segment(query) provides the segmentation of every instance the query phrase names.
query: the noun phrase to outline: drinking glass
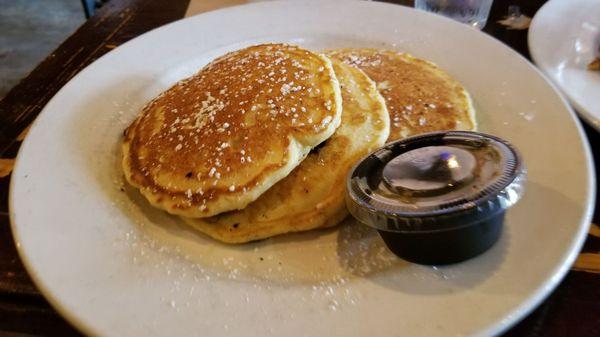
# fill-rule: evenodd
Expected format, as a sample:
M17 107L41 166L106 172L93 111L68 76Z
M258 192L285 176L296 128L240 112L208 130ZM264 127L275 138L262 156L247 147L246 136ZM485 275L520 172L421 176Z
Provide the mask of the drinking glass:
M481 29L484 27L487 21L493 0L415 0L415 8L443 15L463 23L468 24L476 28Z

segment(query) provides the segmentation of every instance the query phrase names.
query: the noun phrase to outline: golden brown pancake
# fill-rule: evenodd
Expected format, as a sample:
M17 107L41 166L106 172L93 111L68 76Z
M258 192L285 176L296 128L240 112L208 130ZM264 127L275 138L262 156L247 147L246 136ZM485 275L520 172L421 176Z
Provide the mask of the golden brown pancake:
M126 177L130 184L138 188L151 204L170 213L190 217L208 217L219 213L243 208L292 171L306 156L311 149L331 136L339 125L341 117L341 97L339 85L329 59L298 47L281 44L268 44L250 47L227 54L215 60L203 68L195 75L176 84L146 105L139 116L127 129L123 147L123 166Z
M334 62L334 68L342 88L343 106L342 123L333 136L317 149L313 150L303 162L287 177L275 185L243 210L224 213L210 218L194 219L184 219L195 228L218 240L229 243L242 243L291 232L303 231L336 225L348 214L344 204L345 181L348 172L354 163L369 152L383 145L389 134L389 117L383 99L377 90L374 82L358 69L347 66L340 62Z
M332 58L338 59L349 65L360 68L373 80L377 83L378 88L385 99L391 120L390 141L426 132L446 130L474 130L476 125L472 103L468 93L461 85L433 63L419 59L407 54L393 51L370 49L345 49L329 51L327 55Z

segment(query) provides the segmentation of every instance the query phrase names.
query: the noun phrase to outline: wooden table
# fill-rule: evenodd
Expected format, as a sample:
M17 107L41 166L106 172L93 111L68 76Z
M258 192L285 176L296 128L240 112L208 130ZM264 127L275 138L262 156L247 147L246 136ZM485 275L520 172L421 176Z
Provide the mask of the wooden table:
M10 175L16 154L30 124L48 101L66 82L82 69L107 52L125 42L147 31L183 17L188 6L189 0L112 0L82 26L0 101L0 335L36 335L65 336L78 334L45 300L30 279L17 255L10 230L8 214L8 194ZM506 336L600 336L600 227L592 225L591 231L575 265L552 295L531 314L520 323L507 332ZM509 5L519 5L523 14L532 17L545 0L495 0L488 23L484 31L507 44L529 59L526 30L509 30L497 23L507 12ZM595 154L596 168L600 167L600 135L587 125L585 129ZM597 199L594 223L600 223ZM412 6L412 0L402 1L388 1Z

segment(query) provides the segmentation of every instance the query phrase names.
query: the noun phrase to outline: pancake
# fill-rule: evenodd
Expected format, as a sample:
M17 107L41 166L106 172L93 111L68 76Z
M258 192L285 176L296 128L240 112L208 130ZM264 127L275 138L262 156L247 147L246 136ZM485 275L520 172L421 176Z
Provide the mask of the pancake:
M383 99L377 90L374 82L358 69L347 66L340 62L334 62L334 69L342 87L343 109L341 125L330 139L309 154L307 158L287 177L275 185L243 210L224 213L214 217L198 219L183 219L195 228L218 240L229 243L242 243L291 232L303 231L336 225L348 215L344 203L345 181L349 170L361 157L384 144L389 134L389 116Z
M391 128L389 141L395 140L427 132L449 130L476 130L476 124L472 102L468 93L458 82L451 78L448 74L431 62L416 58L408 54L393 51L366 49L345 49L329 51L325 53L330 57L340 60L349 65L362 69L370 78L376 82L381 94L385 99L391 121Z
M298 47L282 44L267 44L254 46L226 54L207 65L195 75L176 84L146 105L139 116L126 130L123 145L123 167L126 179L144 195L152 205L170 213L190 217L208 217L219 213L243 208L288 174L304 159L311 149L330 137L339 125L341 118L341 95L339 85L329 59Z

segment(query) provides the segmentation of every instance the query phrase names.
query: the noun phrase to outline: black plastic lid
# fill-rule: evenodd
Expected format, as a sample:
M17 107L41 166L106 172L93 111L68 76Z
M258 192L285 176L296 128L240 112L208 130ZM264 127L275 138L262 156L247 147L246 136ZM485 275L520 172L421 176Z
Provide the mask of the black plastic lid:
M362 159L350 173L347 185L347 205L351 214L360 221L379 230L398 232L423 232L445 230L469 225L495 215L516 203L523 192L523 184L526 174L522 160L516 149L507 142L497 137L476 132L450 131L425 134L390 143Z

